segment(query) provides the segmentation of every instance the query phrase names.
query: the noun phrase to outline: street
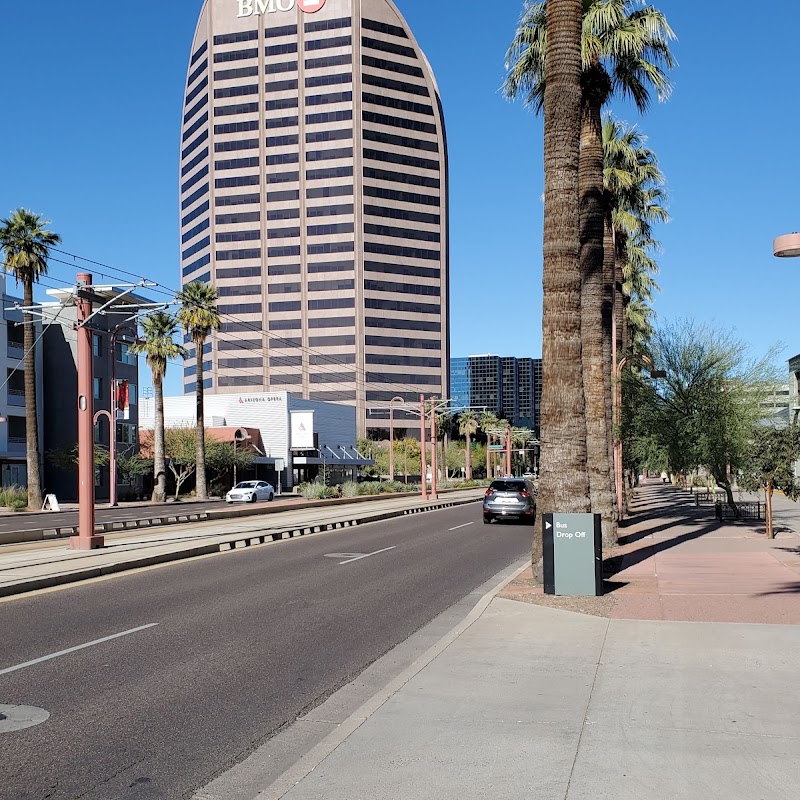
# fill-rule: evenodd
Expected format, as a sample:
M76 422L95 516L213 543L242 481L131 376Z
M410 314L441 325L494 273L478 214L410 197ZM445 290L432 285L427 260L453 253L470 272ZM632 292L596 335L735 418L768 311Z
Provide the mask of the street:
M470 505L386 521L316 537L304 537L261 548L228 553L120 576L114 579L1 603L0 704L37 707L51 714L46 723L2 735L3 756L2 800L183 798L237 762L277 731L359 674L368 665L530 549L532 527L520 525L482 525L479 505Z

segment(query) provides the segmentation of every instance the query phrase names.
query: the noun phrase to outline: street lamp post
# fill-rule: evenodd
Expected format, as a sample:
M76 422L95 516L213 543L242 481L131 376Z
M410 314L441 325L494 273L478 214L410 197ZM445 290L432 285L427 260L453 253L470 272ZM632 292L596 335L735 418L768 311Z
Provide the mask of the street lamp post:
M800 233L792 233L777 237L773 243L773 252L775 257L800 257Z
M389 465L390 481L394 481L394 436L393 413L394 403L399 401L401 403L405 402L403 398L395 395L389 402L389 421L390 435L389 458Z
M661 378L666 377L666 372L654 369L653 361L647 356L642 354L634 354L624 357L617 362L615 367L614 396L614 458L615 488L619 521L625 518L623 491L623 447L621 433L621 418L622 396L621 376L624 366L634 357L639 359L647 365L652 378Z
M425 399L423 394L420 394L420 438L421 460L421 491L423 500L427 500L428 495L427 488L426 444L427 440L425 404Z

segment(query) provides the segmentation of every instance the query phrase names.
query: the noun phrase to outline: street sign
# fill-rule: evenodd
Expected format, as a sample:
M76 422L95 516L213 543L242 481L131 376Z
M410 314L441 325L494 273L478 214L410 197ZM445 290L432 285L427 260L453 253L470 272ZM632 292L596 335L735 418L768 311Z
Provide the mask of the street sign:
M497 444L493 445L489 445L488 448L489 451L501 451L505 450L505 446L500 444Z
M544 592L548 594L571 596L596 596L603 594L602 573L602 543L601 518L599 514L543 514L543 530Z

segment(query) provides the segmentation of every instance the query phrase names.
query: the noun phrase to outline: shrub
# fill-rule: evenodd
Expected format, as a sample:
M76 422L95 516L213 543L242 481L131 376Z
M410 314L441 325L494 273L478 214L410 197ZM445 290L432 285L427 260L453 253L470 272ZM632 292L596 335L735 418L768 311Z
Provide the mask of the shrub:
M339 496L335 487L331 487L321 483L307 483L300 486L299 492L304 499L314 500L329 499Z
M381 484L378 482L365 482L358 485L358 495L362 496L369 495L377 495L381 493Z
M381 484L381 491L388 493L400 493L413 490L408 487L404 483L396 481L388 481Z
M0 505L8 508L14 511L19 511L27 507L28 503L27 491L17 486L0 488Z
M357 482L349 481L342 484L340 488L342 498L343 497L354 497L358 495L359 485Z

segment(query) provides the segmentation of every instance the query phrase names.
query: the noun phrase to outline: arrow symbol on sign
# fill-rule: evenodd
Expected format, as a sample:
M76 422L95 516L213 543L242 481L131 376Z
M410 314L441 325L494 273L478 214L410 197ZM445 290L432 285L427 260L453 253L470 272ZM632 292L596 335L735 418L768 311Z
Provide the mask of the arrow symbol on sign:
M551 523L547 522L545 522L546 529L549 530L553 527L552 526Z

